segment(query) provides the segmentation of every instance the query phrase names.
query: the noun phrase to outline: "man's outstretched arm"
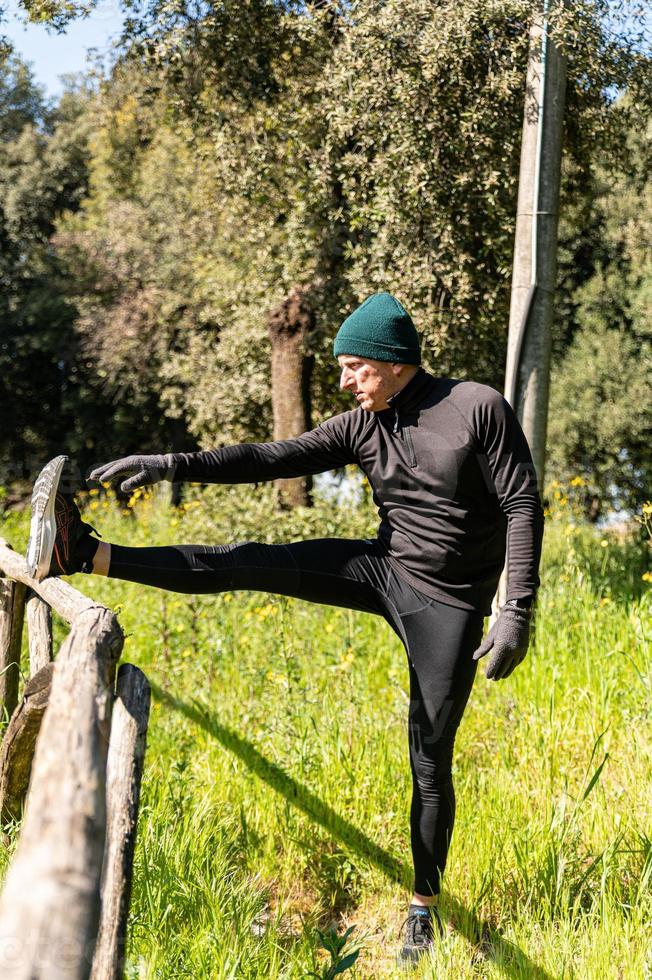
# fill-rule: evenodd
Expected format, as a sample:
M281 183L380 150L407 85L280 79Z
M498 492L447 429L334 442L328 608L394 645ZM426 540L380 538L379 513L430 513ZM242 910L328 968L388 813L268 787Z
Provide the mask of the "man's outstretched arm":
M95 468L88 477L92 482L103 483L118 482L125 493L163 481L234 484L263 482L283 478L304 476L335 469L357 461L351 445L352 436L349 416L354 413L346 413L328 420L316 428L296 438L265 443L247 443L192 453L128 456Z

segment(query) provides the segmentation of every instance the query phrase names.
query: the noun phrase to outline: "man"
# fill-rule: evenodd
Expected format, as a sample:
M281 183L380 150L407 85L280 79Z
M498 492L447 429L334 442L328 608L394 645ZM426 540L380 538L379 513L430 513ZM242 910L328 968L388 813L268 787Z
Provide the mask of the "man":
M506 678L527 652L530 618L537 589L543 518L529 447L511 408L495 390L479 384L434 377L422 370L418 335L408 314L392 295L380 293L370 297L344 321L335 338L334 352L341 368L341 387L355 398L358 407L330 419L298 438L263 444L243 444L205 452L127 457L92 471L93 482L119 482L126 492L164 480L228 483L244 483L314 474L356 462L368 477L381 518L377 540L322 539L274 546L252 542L240 545L131 548L96 541L82 520L71 496L57 490L65 456L52 461L41 474L34 489L32 531L27 557L36 577L85 571L186 593L214 593L236 589L262 590L382 615L400 637L407 652L410 679L409 748L413 785L410 825L415 884L399 958L410 963L429 951L442 927L435 908L453 828L455 802L451 772L454 739L472 687L478 659L491 651L486 677ZM482 629L507 553L508 599L483 644Z

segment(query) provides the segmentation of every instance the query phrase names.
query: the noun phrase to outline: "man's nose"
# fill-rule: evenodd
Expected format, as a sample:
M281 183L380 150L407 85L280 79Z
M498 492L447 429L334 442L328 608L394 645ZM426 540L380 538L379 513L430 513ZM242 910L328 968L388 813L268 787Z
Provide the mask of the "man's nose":
M340 381L340 387L343 391L347 387L352 379L352 374L346 367L342 371Z

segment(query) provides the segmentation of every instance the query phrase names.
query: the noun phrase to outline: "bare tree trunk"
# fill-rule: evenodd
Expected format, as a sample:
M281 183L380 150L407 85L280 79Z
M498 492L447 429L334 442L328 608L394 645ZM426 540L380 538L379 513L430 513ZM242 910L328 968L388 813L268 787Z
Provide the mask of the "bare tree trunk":
M310 382L314 358L306 350L308 337L313 330L315 321L314 312L306 296L306 291L299 287L293 287L285 300L269 314L268 331L272 347L271 364L272 402L274 424L273 435L274 441L296 437L310 428ZM276 480L281 505L285 507L308 506L310 502L311 480L309 476L290 479Z
M124 958L140 791L150 704L150 687L145 675L134 665L122 664L118 671L117 695L113 710L107 767L107 828L102 880L102 904L100 926L93 963L92 980L119 980L123 972Z

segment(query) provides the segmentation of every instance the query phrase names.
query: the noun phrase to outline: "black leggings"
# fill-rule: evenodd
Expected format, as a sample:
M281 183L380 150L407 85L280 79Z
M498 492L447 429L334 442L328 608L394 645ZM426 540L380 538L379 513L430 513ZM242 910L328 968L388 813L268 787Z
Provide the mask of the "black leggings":
M465 610L425 596L398 575L375 540L318 539L279 545L254 543L213 547L201 545L137 548L112 545L110 576L173 591L192 594L247 590L281 594L315 602L359 610L383 616L402 640L408 656L410 678L409 747L413 784L411 812L411 840L415 874L415 891L423 895L438 894L453 827L455 806L451 769L455 736L472 687L476 669L472 656L482 637L483 613Z

